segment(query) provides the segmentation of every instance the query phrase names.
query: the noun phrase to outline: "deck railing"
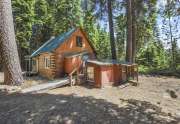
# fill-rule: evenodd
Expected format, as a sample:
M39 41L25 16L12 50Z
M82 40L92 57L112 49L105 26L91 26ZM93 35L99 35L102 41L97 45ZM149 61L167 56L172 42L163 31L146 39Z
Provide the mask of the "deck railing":
M73 75L75 75L77 80L80 80L78 79L79 77L79 70L81 66L76 67L70 74L69 72L69 81L71 86L75 85L75 82L73 82Z
M138 69L138 64L128 64L130 65L126 65L126 72L127 78L128 78L132 77L134 81L135 77L137 82L138 82L138 72L139 74Z

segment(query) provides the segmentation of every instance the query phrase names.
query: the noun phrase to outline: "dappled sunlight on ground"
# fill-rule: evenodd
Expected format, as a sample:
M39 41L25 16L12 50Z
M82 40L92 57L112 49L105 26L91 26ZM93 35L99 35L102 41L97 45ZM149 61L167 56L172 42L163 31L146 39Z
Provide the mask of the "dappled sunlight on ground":
M35 94L21 94L17 93L9 94L6 92L0 91L0 124L57 124L61 123L64 124L90 124L94 123L101 124L179 124L180 120L180 79L160 76L156 77L150 76L140 76L138 86L133 86L129 85L123 88L117 87L112 87L100 89L94 87L86 84L79 86L66 86L52 90L47 91L43 93ZM173 90L178 96L177 98L173 98L168 94L167 90Z
M84 124L82 123L90 124L94 123L105 124L160 124L178 124L178 119L173 117L168 116L168 114L161 112L161 108L148 102L131 99L127 100L121 99L118 100L127 104L121 107L111 102L109 102L103 99L97 99L93 97L80 97L74 94L64 95L60 94L56 95L44 93L42 94L13 94L9 95L1 92L0 99L0 120L1 124L28 124L32 123L43 124L56 124L60 123L71 124Z
M137 86L131 86L131 85L124 88L116 87L100 89L94 88L85 84L81 86L66 87L60 88L55 89L48 92L48 93L53 94L63 94L65 95L74 94L81 97L89 97L89 96L93 97L97 99L104 99L108 101L118 105L119 106L123 106L123 104L125 104L118 100L121 98L124 99L134 99L142 101L146 101L158 106L162 108L162 112L163 111L167 113L171 113L173 115L178 115L180 118L180 79L176 78L164 77L141 76L140 75L139 85ZM178 96L177 98L171 98L169 94L168 95L167 90L171 90L175 91Z

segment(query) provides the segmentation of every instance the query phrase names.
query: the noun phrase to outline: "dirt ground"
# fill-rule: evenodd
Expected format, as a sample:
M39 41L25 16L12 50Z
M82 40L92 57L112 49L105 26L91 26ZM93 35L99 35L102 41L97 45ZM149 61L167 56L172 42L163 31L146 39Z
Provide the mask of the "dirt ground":
M23 94L17 93L9 94L4 92L0 92L0 124L180 124L180 79L175 78L171 77L153 76L143 76L143 75L139 77L139 86L132 86L130 85L124 88L120 87L115 87L99 89L93 87L86 84L80 86L76 86L70 87L68 86L48 91L43 93L33 94ZM178 98L171 98L169 91L174 91Z
M24 84L23 84L19 87L24 88L26 88L39 84L46 82L50 81L49 80L45 78L39 76L35 76L27 77L29 76L24 76ZM4 80L4 75L1 71L0 73L0 84L3 84ZM1 90L1 85L0 88Z

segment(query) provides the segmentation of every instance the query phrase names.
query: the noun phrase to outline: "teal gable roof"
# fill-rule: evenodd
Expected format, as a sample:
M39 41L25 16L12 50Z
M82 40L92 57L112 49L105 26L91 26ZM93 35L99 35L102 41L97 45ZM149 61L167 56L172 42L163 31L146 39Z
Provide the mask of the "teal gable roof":
M40 53L47 52L51 52L55 49L59 47L59 45L61 45L66 39L70 37L72 33L76 31L76 29L74 28L69 31L60 35L53 39L48 40L46 43L45 43L38 49L36 51L32 53L31 57L34 57L40 54Z

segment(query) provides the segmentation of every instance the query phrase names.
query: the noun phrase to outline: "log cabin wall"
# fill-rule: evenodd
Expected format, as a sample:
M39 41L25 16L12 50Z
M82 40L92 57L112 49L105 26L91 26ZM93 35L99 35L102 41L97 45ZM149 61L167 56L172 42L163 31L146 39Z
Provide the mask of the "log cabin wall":
M95 52L93 48L89 42L86 36L85 32L81 31L83 30L79 28L80 29L76 29L65 41L60 41L59 44L59 46L57 46L58 44L51 44L52 46L55 45L55 46L57 47L49 52L43 53L39 53L38 56L34 57L37 61L38 69L35 67L38 73L43 76L49 78L60 77L64 76L65 72L65 64L64 66L65 61L65 57L70 54L77 54L82 52L83 53L88 53L88 54L91 59L96 57L95 54ZM46 67L47 63L45 59L45 58L49 60L50 60L50 64L49 67ZM72 66L73 63L69 63L68 67ZM80 41L80 46L78 41L78 43L77 44L76 40L79 41ZM77 61L77 65L79 65L78 63L81 61ZM48 47L45 49L49 49L49 47L45 46ZM57 39L59 40L61 39Z
M53 53L43 53L41 54L37 57L35 58L38 59L38 63L35 64L38 64L38 71L41 76L46 77L50 79L53 79L55 76L55 67L56 69L55 64L55 58ZM45 64L47 64L45 62L45 58L49 59L50 63L48 64L50 64L48 68L47 68Z
M59 45L61 46L56 49L56 53L60 53L73 52L80 52L87 51L93 55L94 55L94 51L93 50L88 42L87 38L84 36L83 32L79 29L78 29L64 42L62 43L64 44ZM82 47L78 47L76 44L76 36L78 36L82 37Z
M64 62L65 54L68 53L82 52L87 51L90 55L91 58L95 58L95 54L92 48L88 42L88 40L83 33L81 29L77 29L74 33L55 50L55 59L56 63L55 61L56 67L56 77L62 76L64 73ZM82 47L78 47L76 44L76 36L78 36L82 37Z
M65 57L64 62L64 70L66 74L70 74L73 70L81 65L82 65L82 60L80 54L79 56L75 56Z
M55 70L56 74L55 72L55 77L62 77L64 74L64 66L63 68L64 64L64 57L62 53L60 51L59 53L55 52L55 63L56 67Z

